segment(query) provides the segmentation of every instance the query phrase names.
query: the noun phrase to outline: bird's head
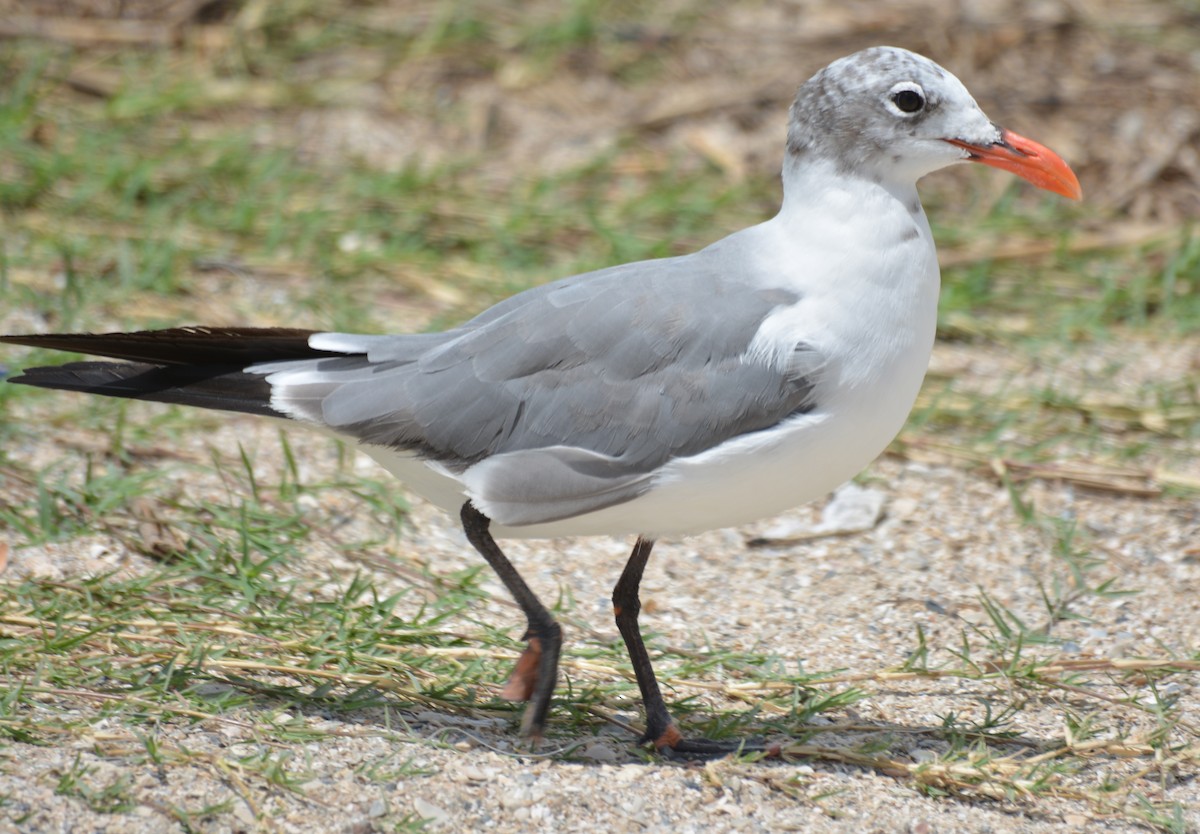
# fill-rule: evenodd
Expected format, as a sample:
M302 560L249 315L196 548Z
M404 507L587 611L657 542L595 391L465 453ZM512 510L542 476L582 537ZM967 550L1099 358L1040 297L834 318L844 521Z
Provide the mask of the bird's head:
M831 162L842 173L909 185L924 175L957 162L976 161L1015 173L1037 186L1077 200L1082 195L1078 180L1064 161L1048 148L995 125L981 110L963 84L947 70L920 55L894 47L874 47L832 62L800 87L791 109L788 138L788 165L803 165L818 160Z

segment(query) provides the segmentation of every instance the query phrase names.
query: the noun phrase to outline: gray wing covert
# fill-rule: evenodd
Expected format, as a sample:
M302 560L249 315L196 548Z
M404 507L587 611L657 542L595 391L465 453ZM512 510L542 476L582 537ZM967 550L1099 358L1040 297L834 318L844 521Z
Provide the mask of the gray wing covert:
M321 421L366 443L412 450L458 472L488 459L486 489L514 508L506 524L529 524L572 516L631 499L648 488L649 474L672 458L696 454L738 435L763 429L811 408L812 382L742 358L763 320L775 307L797 300L788 292L756 289L720 274L709 274L693 256L622 266L562 281L515 296L432 344L372 348L371 357L351 356L320 361L319 372L327 384L311 390L309 402L320 401Z

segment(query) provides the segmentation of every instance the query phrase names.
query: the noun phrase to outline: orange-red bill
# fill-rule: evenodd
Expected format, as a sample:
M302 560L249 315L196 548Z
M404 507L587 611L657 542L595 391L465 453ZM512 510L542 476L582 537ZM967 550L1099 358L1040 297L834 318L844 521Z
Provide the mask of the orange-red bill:
M1002 128L1000 142L988 145L977 145L954 139L945 140L967 151L970 155L970 160L1011 172L1025 179L1038 187L1072 199L1081 199L1082 191L1077 177L1064 160L1045 146Z

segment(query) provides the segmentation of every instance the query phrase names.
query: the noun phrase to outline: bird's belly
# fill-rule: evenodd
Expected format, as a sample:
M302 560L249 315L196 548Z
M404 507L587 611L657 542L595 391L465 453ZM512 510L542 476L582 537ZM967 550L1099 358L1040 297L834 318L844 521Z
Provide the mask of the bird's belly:
M911 398L904 404L877 403L878 408L818 410L792 419L779 426L732 439L702 454L673 461L662 468L649 491L630 501L587 514L550 523L512 527L494 525L493 532L497 537L536 538L583 535L641 535L649 537L683 535L743 524L772 516L827 494L865 468L898 433L911 406ZM413 455L375 447L362 449L414 491L456 516L467 495L460 482L431 468Z
M673 461L661 469L651 490L634 500L582 516L548 524L498 529L498 536L531 537L570 535L627 534L655 537L690 534L718 528L736 526L769 517L825 495L861 471L884 450L901 428L915 396L915 388L903 403L875 403L879 407L831 408L794 418L774 428L734 438L700 455Z

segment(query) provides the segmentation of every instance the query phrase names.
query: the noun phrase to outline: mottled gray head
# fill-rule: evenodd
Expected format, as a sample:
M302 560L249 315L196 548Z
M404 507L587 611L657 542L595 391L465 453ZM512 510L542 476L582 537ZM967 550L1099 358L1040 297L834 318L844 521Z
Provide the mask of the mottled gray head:
M800 88L791 109L788 139L788 164L803 163L807 160L828 159L843 173L891 181L915 182L919 177L950 164L968 159L968 154L946 140L961 140L972 145L987 145L1001 141L1001 131L986 117L962 83L946 70L923 56L895 47L873 47L836 61L819 71Z

